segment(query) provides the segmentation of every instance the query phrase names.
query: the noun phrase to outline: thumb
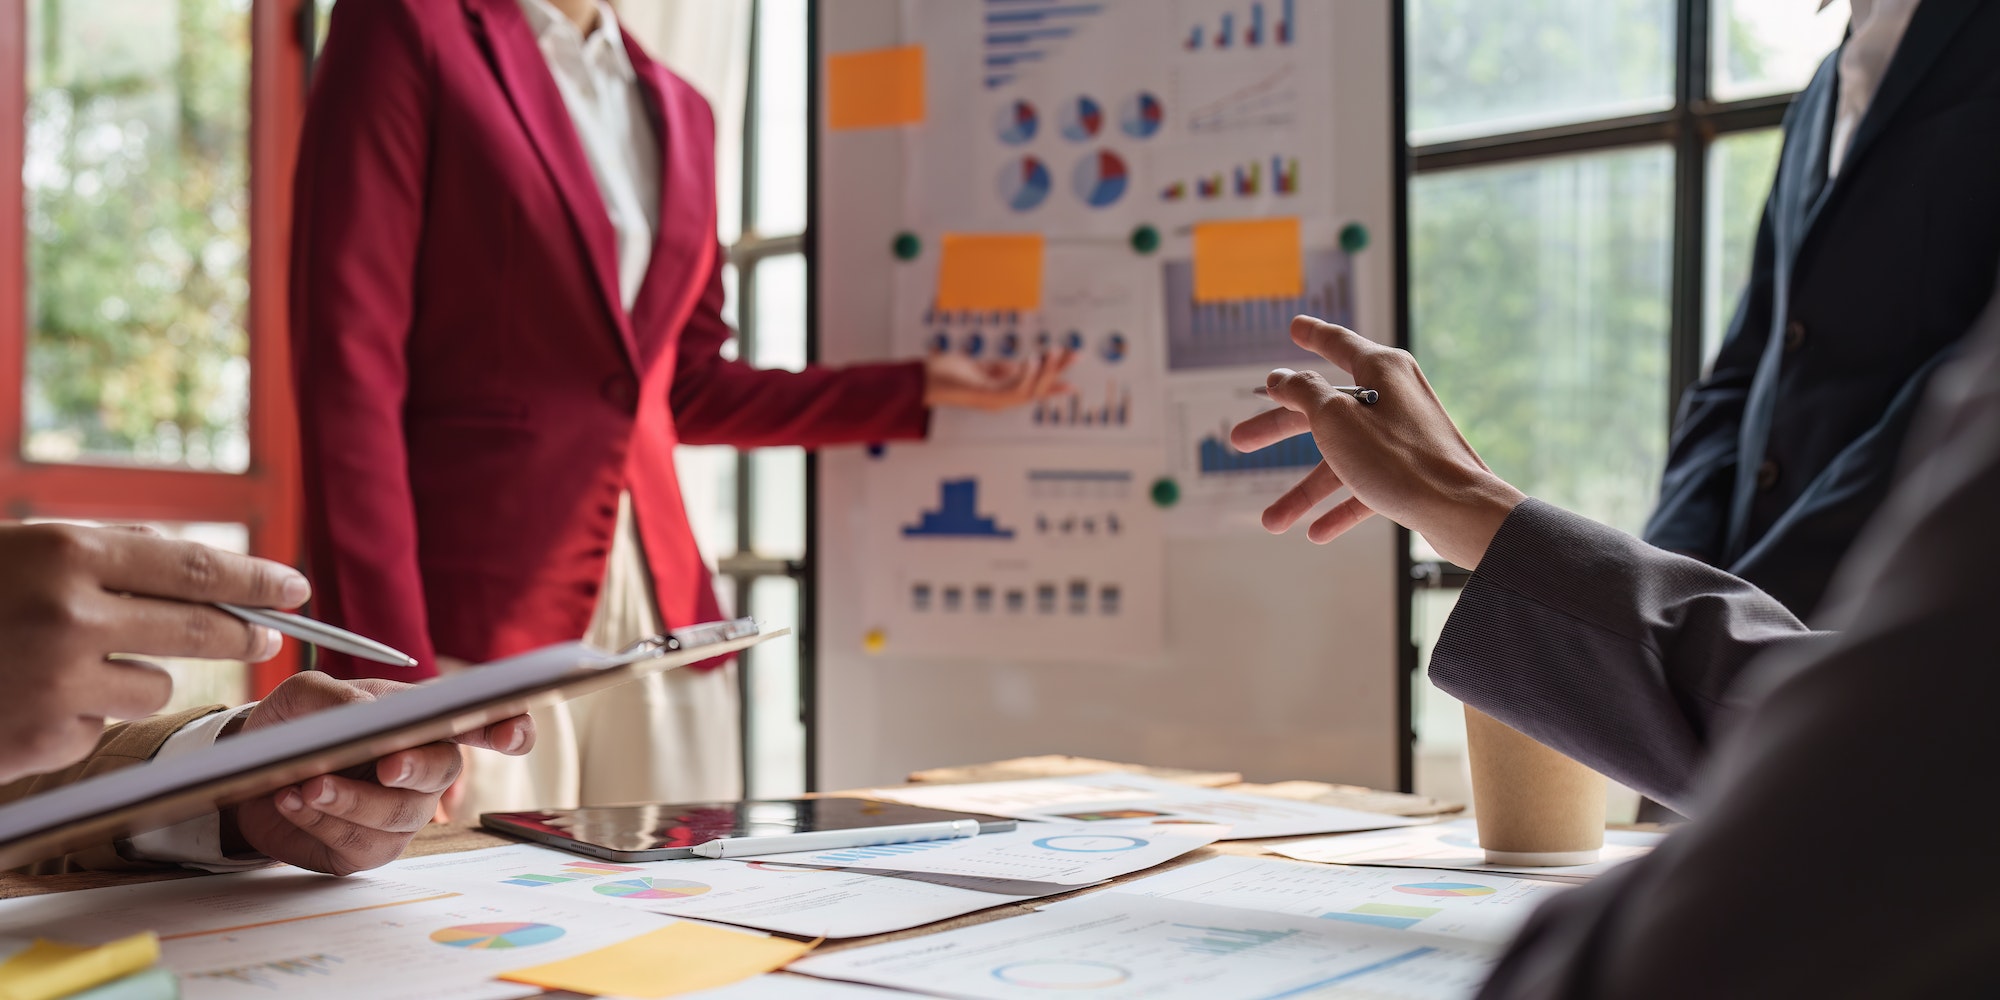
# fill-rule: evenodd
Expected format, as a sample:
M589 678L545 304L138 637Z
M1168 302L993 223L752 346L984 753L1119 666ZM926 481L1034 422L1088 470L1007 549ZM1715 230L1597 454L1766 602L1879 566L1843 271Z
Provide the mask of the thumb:
M1266 389L1272 401L1288 409L1308 415L1333 395L1330 385L1319 373L1312 371L1297 371L1278 367L1267 376Z

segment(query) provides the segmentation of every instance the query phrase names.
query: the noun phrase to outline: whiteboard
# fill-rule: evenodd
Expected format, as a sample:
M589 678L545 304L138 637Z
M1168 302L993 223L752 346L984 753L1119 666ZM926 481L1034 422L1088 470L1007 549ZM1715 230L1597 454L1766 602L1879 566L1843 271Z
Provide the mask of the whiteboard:
M868 651L883 588L899 570L880 543L883 525L914 512L883 509L881 459L858 449L834 449L815 461L813 679L817 787L858 787L897 780L912 770L1042 753L1066 753L1168 766L1241 771L1252 780L1307 778L1393 788L1401 786L1407 730L1396 529L1378 518L1323 548L1305 541L1302 528L1276 538L1255 530L1173 531L1148 555L1147 575L1157 574L1158 643L1077 659L1010 653L1010 643L972 632L962 651L912 653L891 635L877 653ZM889 249L910 226L912 193L935 189L941 167L912 156L904 129L831 130L826 119L827 58L918 42L915 24L962 11L976 19L985 0L831 0L814 5L815 115L812 232L814 334L818 361L838 363L909 354L893 333L911 272ZM1402 342L1397 290L1402 260L1395 67L1397 5L1388 0L1295 0L1300 9L1332 23L1322 38L1330 77L1303 97L1335 123L1332 158L1301 180L1330 190L1331 212L1300 213L1310 244L1351 221L1366 227L1368 247L1347 257L1354 327L1383 342ZM1176 0L1147 6L1193 22L1234 8L1238 19L1291 6L1284 0ZM934 82L948 68L932 57L930 113L960 106ZM972 445L892 446L889 461L907 460L908 449L951 448L978 457ZM1095 227L1105 239L1120 240L1130 219ZM1158 316L1140 336L1166 337ZM929 253L940 233L917 230ZM1186 229L1163 219L1169 242Z

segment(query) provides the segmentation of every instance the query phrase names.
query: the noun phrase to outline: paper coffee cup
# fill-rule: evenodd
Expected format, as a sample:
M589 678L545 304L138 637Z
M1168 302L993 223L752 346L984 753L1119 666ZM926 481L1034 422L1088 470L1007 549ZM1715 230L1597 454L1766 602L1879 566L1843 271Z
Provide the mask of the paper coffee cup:
M1606 785L1603 776L1468 706L1465 710L1474 807L1479 840L1488 863L1518 866L1564 866L1598 862L1604 838Z

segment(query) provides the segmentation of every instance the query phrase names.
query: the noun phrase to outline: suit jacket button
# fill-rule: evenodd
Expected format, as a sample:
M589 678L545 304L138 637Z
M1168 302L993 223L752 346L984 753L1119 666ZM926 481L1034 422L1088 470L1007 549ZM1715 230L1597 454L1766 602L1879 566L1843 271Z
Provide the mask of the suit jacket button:
M1806 338L1807 332L1805 325L1794 318L1786 324L1783 339L1784 348L1787 353L1796 351L1802 346Z
M638 391L635 379L628 374L618 374L605 379L600 388L600 394L603 399L622 410L632 411L636 408Z
M1758 468L1756 481L1759 491L1768 491L1774 487L1778 480L1780 471L1776 461L1766 459Z

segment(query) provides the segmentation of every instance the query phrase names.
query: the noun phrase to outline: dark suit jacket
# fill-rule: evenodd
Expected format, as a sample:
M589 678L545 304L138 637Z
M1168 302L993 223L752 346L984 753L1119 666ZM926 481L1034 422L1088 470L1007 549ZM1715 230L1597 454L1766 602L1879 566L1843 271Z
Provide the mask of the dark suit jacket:
M1993 799L1994 707L2000 704L2000 658L1992 570L2000 555L2000 299L1967 342L1969 357L1937 374L1897 485L1834 578L1825 619L1837 632L1810 632L1773 599L1729 575L1532 500L1515 510L1496 537L1449 619L1429 669L1436 682L1471 705L1696 818L1653 853L1543 907L1515 943L1485 990L1488 997L1829 997L2000 996L2000 906L1958 882L2000 860L2000 808Z
M1757 236L1749 282L1712 371L1683 396L1657 509L1645 531L1646 540L1724 568L1764 589L1803 619L1814 614L1833 569L1889 490L1908 426L1929 376L1948 358L1990 295L2000 254L2000 4L1963 0L1923 0L1853 138L1837 179L1827 184L1826 163L1835 102L1837 53L1829 57L1785 117L1785 147Z

